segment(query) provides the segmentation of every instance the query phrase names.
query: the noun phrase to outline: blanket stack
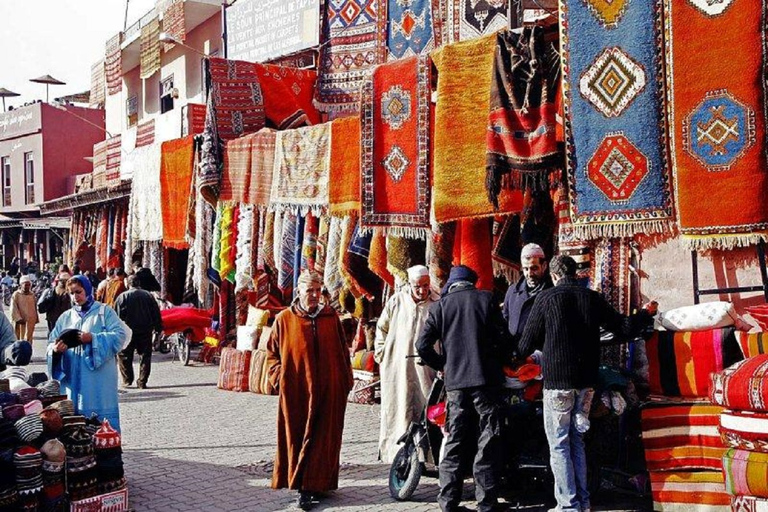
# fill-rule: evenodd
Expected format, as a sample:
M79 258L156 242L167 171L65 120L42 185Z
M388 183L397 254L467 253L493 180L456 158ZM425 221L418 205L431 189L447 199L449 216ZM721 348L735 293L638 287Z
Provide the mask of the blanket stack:
M731 505L733 510L768 510L768 354L759 354L748 358L720 372L713 374L710 395L712 402L726 408L720 416L719 432L723 443L728 447L722 458L726 491L731 495Z
M718 430L724 405L709 403L707 396L710 373L721 371L741 356L732 326L698 331L659 331L645 344L648 360L648 383L653 399L643 407L641 418L642 434L647 468L649 472L655 511L730 511L730 497L726 491L723 476L723 459L727 449Z

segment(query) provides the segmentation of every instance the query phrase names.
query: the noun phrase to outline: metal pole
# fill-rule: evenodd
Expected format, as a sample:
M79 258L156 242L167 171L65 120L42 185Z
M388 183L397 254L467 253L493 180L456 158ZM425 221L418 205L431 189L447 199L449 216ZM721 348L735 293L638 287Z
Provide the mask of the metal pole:
M125 31L127 28L128 11L129 1L131 0L126 0L125 5L124 23L124 27L123 31Z
M5 96L2 97L3 108L3 112L6 112L6 109Z
M222 42L222 56L226 59L228 55L227 42L227 37L226 14L227 2L226 0L222 0L221 6L221 10Z

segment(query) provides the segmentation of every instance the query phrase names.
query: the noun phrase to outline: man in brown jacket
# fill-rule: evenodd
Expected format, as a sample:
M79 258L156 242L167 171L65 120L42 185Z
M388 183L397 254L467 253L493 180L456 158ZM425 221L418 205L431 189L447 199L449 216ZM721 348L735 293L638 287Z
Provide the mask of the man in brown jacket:
M342 435L347 398L353 384L349 352L338 315L329 305L320 303L322 292L322 280L317 273L304 271L298 279L298 297L290 307L276 316L267 349L270 383L279 390L277 450L272 481L272 488L288 488L300 491L297 506L304 510L310 509L321 493L337 489Z
M31 280L29 275L23 275L20 280L20 289L14 292L12 296L10 309L11 315L11 319L14 324L15 332L17 339L22 340L26 340L32 344L35 325L39 320L35 295L31 289Z

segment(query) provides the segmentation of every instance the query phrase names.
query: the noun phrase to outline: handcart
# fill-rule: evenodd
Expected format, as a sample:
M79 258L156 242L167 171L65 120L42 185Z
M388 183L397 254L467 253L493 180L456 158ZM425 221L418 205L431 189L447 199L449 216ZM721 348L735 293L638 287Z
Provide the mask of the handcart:
M166 345L178 360L185 366L189 364L192 349L202 347L206 339L207 329L211 327L212 321L212 310L180 306L162 310L161 314L163 325L162 344Z

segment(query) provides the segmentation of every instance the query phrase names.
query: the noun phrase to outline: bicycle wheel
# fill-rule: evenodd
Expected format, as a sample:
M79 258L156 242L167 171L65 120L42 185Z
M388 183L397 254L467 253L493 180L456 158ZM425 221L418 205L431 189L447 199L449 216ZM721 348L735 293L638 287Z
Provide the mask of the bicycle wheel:
M176 340L176 352L179 360L182 364L186 366L189 364L191 349L189 341L185 334L179 333Z

